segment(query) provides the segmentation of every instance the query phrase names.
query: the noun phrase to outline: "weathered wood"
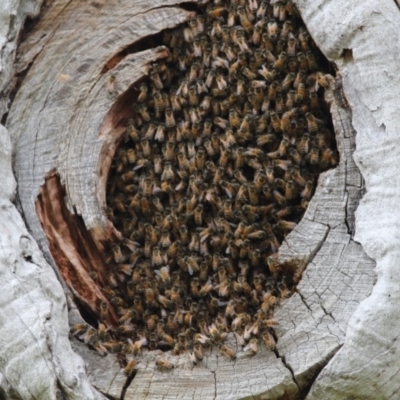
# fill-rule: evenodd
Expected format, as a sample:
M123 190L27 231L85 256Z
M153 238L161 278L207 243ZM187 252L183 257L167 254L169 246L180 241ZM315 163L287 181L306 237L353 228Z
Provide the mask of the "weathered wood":
M365 181L366 192L357 208L356 217L356 240L361 244L368 255L376 261L377 281L370 296L357 307L348 324L344 345L320 375L307 398L314 399L360 398L367 399L391 399L398 398L400 383L395 377L399 369L397 352L399 347L398 335L399 323L398 289L399 283L399 237L398 233L399 209L397 204L399 195L398 170L399 149L398 140L399 131L397 101L400 85L397 56L399 52L398 29L400 18L399 8L393 0L379 2L369 1L359 3L340 1L310 1L296 0L298 5L315 40L324 53L337 64L342 73L345 93L352 110L352 123L357 133L354 157ZM361 263L358 268L362 273L361 277L368 280L372 278L371 271ZM348 300L341 294L339 299Z
M105 195L105 180L110 160L121 133L110 118L118 114L113 106L118 99L146 70L146 63L159 56L151 50L127 56L112 71L104 73L103 68L116 54L140 38L183 21L190 13L173 6L175 2L135 2L121 1L117 8L109 2L85 4L78 1L66 2L54 1L21 48L17 69L22 72L32 60L32 65L15 99L7 121L15 148L15 165L22 207L29 227L48 259L52 259L35 208L35 201L45 177L53 171L58 172L66 189L66 203L69 209L81 215L99 247L106 223L100 211ZM278 357L263 350L255 357L249 358L240 353L235 364L220 357L214 349L200 367L192 368L186 356L172 358L178 367L170 374L154 369L154 354L148 353L140 364L138 373L127 391L125 398L203 398L234 399L255 397L274 399L292 398L306 391L321 369L334 357L326 369L337 372L339 384L346 390L340 379L346 369L343 361L335 365L335 360L351 355L354 342L364 343L360 334L364 329L353 329L350 343L345 342L348 321L359 305L371 292L374 281L374 263L354 240L354 213L362 191L362 179L353 161L354 137L349 110L338 103L331 106L340 154L340 163L338 167L321 175L316 193L302 221L286 239L280 250L280 259L305 269L296 294L281 305L277 312ZM97 354L78 344L74 347L88 363L89 378L95 387L110 396L118 397L126 380L111 355L100 360ZM338 63L344 44L327 40L329 29L321 26L321 1L312 4L298 0L300 7L312 34L324 52ZM349 84L349 75L355 73L356 66L341 64L346 90L350 86L350 104L357 110L356 87ZM325 391L333 391L328 374L323 374L322 383L318 381L311 398L326 398ZM65 311L58 316L57 331L61 338L67 338ZM107 81L110 74L116 75L117 92L107 95ZM372 181L378 158L370 156L376 164L368 171L367 188L380 182ZM361 125L362 109L353 120L366 130L374 121L367 120ZM372 233L362 229L357 236L364 246ZM77 388L66 392L69 398L79 398L81 392ZM376 253L383 243L372 248L370 255L376 258ZM359 213L361 220L370 220L370 215ZM55 301L62 310L63 299L59 297ZM34 386L31 393L37 395L41 388ZM48 265L43 262L42 267L50 276ZM334 7L340 7L341 1L334 1ZM378 192L371 204L377 204ZM6 304L19 297L15 294ZM364 306L362 315L369 316ZM324 15L334 15L325 10ZM362 7L374 7L367 3Z
M8 131L0 124L0 280L1 284L0 301L0 397L6 399L23 399L44 398L54 400L63 394L70 399L105 399L89 385L82 359L73 352L69 343L66 299L61 285L54 272L44 258L36 243L28 231L21 216L11 201L15 198L16 184L11 168L11 143ZM12 78L14 74L13 62L17 39L25 18L39 12L40 1L0 2L0 113L2 117L7 110L9 93L12 87Z

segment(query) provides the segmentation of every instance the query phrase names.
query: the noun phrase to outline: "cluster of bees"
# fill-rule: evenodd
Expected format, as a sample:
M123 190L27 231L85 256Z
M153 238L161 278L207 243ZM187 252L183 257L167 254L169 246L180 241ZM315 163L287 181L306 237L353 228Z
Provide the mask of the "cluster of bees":
M337 164L335 141L322 100L324 88L328 86L329 76L320 70L320 57L291 0L213 0L183 27L165 32L163 42L170 50L169 59L153 64L148 79L137 85L137 99L126 127L126 140L117 151L108 182L107 215L124 238L112 245L109 258L110 285L102 290L109 301L99 304L99 327L76 326L74 333L102 353L113 352L136 356L145 348L171 350L176 354L187 352L194 363L202 360L204 347L217 345L223 354L233 359L236 352L224 342L230 331L235 334L238 345L251 355L256 353L260 338L271 351L275 349L272 313L279 299L289 296L297 278L285 273L276 261L276 254L283 239L299 222L313 193L319 173ZM113 329L106 323L110 307L114 308L120 319L118 328ZM162 368L172 367L166 360L158 360L157 365ZM127 367L128 374L137 363L132 358Z

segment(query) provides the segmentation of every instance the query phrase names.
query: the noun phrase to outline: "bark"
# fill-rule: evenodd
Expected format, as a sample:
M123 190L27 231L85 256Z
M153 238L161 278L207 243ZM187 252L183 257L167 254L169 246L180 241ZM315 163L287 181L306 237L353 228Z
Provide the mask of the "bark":
M134 2L121 0L117 7L109 2L55 1L42 10L41 18L19 47L18 59L13 65L17 36L25 16L39 13L40 1L0 6L0 18L6 22L0 34L0 64L5 72L0 81L0 112L4 115L13 74L27 72L8 113L6 128L0 126L1 149L0 220L2 227L0 254L0 272L4 290L0 294L0 337L9 344L0 348L0 386L7 398L56 398L57 393L68 399L103 398L99 392L118 399L125 390L125 399L186 398L244 399L257 396L270 399L318 398L331 399L347 398L382 399L394 398L400 386L393 377L397 372L397 303L396 288L399 278L396 269L398 239L396 155L395 94L399 84L393 54L399 54L395 30L399 22L399 11L394 0L366 1L361 6L341 0L296 1L312 36L326 56L338 66L341 75L327 94L333 119L340 157L340 165L320 176L317 190L300 224L287 237L280 249L280 260L288 266L304 270L297 292L276 311L278 344L277 354L262 349L254 358L239 357L234 364L212 351L200 366L193 368L186 356L175 357L178 368L166 374L155 369L155 354L148 353L132 383L124 389L126 380L114 356L101 357L78 342L69 343L68 334L67 303L70 325L80 320L71 300L71 293L90 309L95 310L102 294L93 289L87 271L88 263L95 264L101 278L106 271L99 255L106 239L119 234L107 223L101 208L105 203L105 181L112 156L123 132L118 125L132 85L147 73L150 62L166 55L164 48L144 48L141 39L186 21L191 14L174 1ZM9 134L12 142L19 201L30 235L11 200L15 192L15 182L10 169L11 148ZM106 87L112 74L116 79L116 90L107 95ZM375 285L375 260L379 279ZM77 353L86 361L86 375L82 360Z

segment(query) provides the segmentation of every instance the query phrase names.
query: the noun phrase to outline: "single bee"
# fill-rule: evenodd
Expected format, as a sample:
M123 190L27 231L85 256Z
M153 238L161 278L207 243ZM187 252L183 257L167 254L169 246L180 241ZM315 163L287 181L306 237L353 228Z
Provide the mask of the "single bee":
M138 361L134 359L130 359L127 364L125 368L124 369L124 374L128 377L133 376L131 375L135 372L137 364L139 363Z
M185 28L183 31L183 37L186 43L192 43L194 39L193 31L189 28Z
M303 51L309 51L309 42L310 36L307 31L303 28L299 28L299 32L298 39L299 37L300 46Z
M75 336L80 335L84 333L88 330L89 326L85 323L78 323L71 327L70 332Z
M292 84L294 81L296 77L297 76L293 73L288 73L290 74L287 74L282 83L282 90L286 92L287 91L291 88Z
M267 348L267 349L272 351L276 349L276 345L274 337L267 331L265 331L262 335L263 340Z
M270 115L272 126L275 132L279 132L282 130L281 127L281 121L279 117L276 113L277 112L272 111L270 114Z
M268 97L268 100L274 100L276 96L277 92L277 89L279 85L277 81L274 81L269 85L267 97Z
M260 19L264 18L268 7L268 4L266 0L263 0L258 8L257 13L256 11L256 16L259 20Z
M162 82L159 74L158 71L154 70L150 71L150 78L152 81L155 87L159 90L163 89L163 84Z
M148 92L148 88L147 84L143 82L143 83L140 84L139 91L138 100L139 102L143 102L147 100Z
M286 198L277 190L273 190L272 194L275 200L279 205L284 206L286 205Z
M258 239L264 239L266 236L266 232L262 230L257 230L259 231L252 232L247 235L247 238L251 240Z
M205 17L202 15L200 14L196 16L197 22L197 30L198 34L204 33L205 31Z
M302 137L300 141L297 146L297 149L299 153L303 155L308 153L309 152L309 148L310 136L308 133L305 133Z
M285 191L285 197L289 200L291 200L295 198L297 193L296 192L296 188L294 183L293 180L290 180L286 182Z
M165 110L165 127L167 128L171 128L176 126L176 123L172 109L168 108L166 109Z
M305 84L301 82L302 83L299 83L296 89L295 100L295 102L299 103L300 102L304 99L306 92Z
M317 132L318 128L318 123L316 119L313 115L313 114L309 112L305 114L307 121L307 128L310 133L313 133Z
M167 309L171 309L172 305L172 302L166 297L162 295L158 295L157 299L161 306Z
M163 261L162 258L161 252L158 246L155 246L152 251L152 256L151 254L152 260L152 265L157 267L161 265Z
M190 121L192 124L201 122L200 121L200 118L199 114L197 110L197 108L192 107L189 109L189 113Z
M199 105L199 98L196 87L193 86L189 88L189 103L190 105L195 106Z
M199 32L198 31L198 22L196 18L191 18L189 22L189 26L192 31L193 36L195 37L197 36Z
M306 56L303 52L299 52L298 54L297 52L297 59L299 67L299 71L300 70L308 71L309 68Z
M296 164L300 165L302 162L302 158L300 154L297 150L296 148L290 148L289 151L290 157Z
M255 355L257 353L258 349L258 339L256 338L251 338L249 342L243 349L245 351L249 351L251 355Z
M327 148L323 150L321 157L321 164L322 168L325 168L329 166L333 166L337 164L337 159L336 155L331 149ZM311 163L311 159L310 157L310 161Z
M281 220L279 220L277 225L278 227L279 228L285 231L289 231L294 229L296 227L297 223L291 221Z
M240 133L244 133L249 132L250 128L250 125L252 121L252 116L247 114L243 119L240 126L239 131Z
M142 347L147 345L148 343L147 338L143 336L138 340L132 344L132 352L134 355L138 355L141 351L141 349ZM128 340L130 340L129 338Z
M286 10L286 5L287 4L281 3L279 5L279 19L280 21L284 21L286 20L286 16L287 8Z
M240 23L246 31L246 32L250 33L253 29L253 26L248 17L246 11L243 6L238 6L236 10L239 16Z
M175 367L173 363L165 359L164 359L161 358L156 360L156 364L157 368L161 369L162 370L170 370L174 368Z
M205 149L201 147L201 148L198 149L195 156L196 168L199 170L203 170L205 165Z
M117 244L113 244L111 248L113 248L112 249L114 260L116 263L120 263L124 262L126 258L122 253L120 246Z
M256 79L257 75L256 73L252 72L249 68L245 67L244 66L241 70L241 72L247 79L251 80Z
M232 360L236 359L236 352L231 348L226 345L222 345L220 348L220 351L222 355L231 359Z
M287 109L291 109L294 107L296 92L297 91L291 90L286 94L286 100L285 105Z
M202 204L198 204L194 211L194 220L196 225L201 226L203 222L203 206ZM193 240L193 238L191 239Z
M283 23L281 32L280 33L280 39L285 40L287 40L292 30L292 25L291 21L288 20Z
M278 24L276 21L270 20L272 21L268 22L267 29L269 39L273 42L275 42L278 38L279 29Z
M310 71L314 71L318 69L318 65L315 59L314 55L311 51L307 51L306 54L306 58L308 66L308 68ZM325 83L324 79L323 82Z

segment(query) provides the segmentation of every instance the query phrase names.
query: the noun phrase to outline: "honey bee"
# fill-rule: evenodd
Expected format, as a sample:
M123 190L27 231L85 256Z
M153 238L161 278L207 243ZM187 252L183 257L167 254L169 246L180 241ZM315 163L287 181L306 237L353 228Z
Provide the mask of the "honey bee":
M146 337L142 336L140 339L133 343L132 348L132 352L134 355L138 355L141 351L141 349L142 347L147 345L148 341L147 341Z
M324 168L328 166L333 166L337 164L337 159L335 154L331 149L327 148L323 150L321 157L321 166ZM310 164L311 162L311 156L310 158Z
M245 67L244 66L241 70L241 72L247 79L252 80L256 78L257 77L256 73L252 72L249 68Z
M262 335L263 340L268 350L274 351L276 349L276 345L274 337L267 331L265 331Z
M193 277L190 282L190 287L192 296L197 298L198 297L199 297L200 288L200 284L199 279L198 277Z
M302 83L299 83L296 89L295 100L296 103L300 102L304 99L306 92L305 84L301 82Z
M203 206L202 204L198 204L194 211L194 220L196 225L201 226L203 222ZM193 241L193 238L192 239Z
M300 28L299 31L299 35L298 35L300 46L303 52L304 51L309 51L309 41L310 37L306 30L302 28Z
M157 299L160 304L165 308L167 309L171 309L172 307L172 302L166 297L162 295L158 295Z
M249 351L251 355L255 355L257 353L258 349L258 339L256 338L251 338L249 342L243 349L245 351Z
M239 131L239 133L245 133L249 131L250 129L250 125L252 121L252 117L251 116L247 114L243 119L240 126Z
M296 194L296 188L294 183L293 180L290 180L286 182L285 193L285 197L289 200L291 200L295 198Z
M200 121L200 117L199 114L197 110L198 109L193 107L189 109L189 114L190 120L192 124L201 122Z
M125 368L124 369L124 374L128 377L132 376L136 369L137 364L139 363L138 361L134 359L130 359L127 364Z
M170 370L174 368L175 367L173 363L165 359L160 358L156 360L156 364L157 368L158 368L162 370Z
M251 319L250 315L244 312L239 314L238 314L232 322L232 330L235 331L240 327L242 327L247 324L251 321Z
M297 74L293 83L293 87L296 89L298 87L299 83L304 83L304 82L306 75L305 71L303 70L299 70Z
M308 112L305 115L305 116L307 120L307 128L310 133L312 133L317 132L318 128L318 123L316 119L313 115L312 113Z
M259 231L252 232L247 235L247 238L251 240L258 239L264 239L266 236L266 232L262 230L257 230Z
M268 4L266 0L263 0L258 8L257 12L256 13L256 17L259 19L261 19L265 17L268 6Z
M161 252L158 246L155 246L152 251L152 256L151 254L152 260L152 265L155 266L160 266L162 263L163 262Z
M165 110L165 127L167 128L171 128L176 126L176 123L172 109L168 108L166 109Z
M295 78L296 77L294 73L291 73L287 74L282 83L282 90L284 91L288 91L291 87L292 83L294 82Z
M196 37L197 36L199 32L198 31L198 22L196 18L191 18L189 22L189 26L192 31L194 37Z
M89 326L85 323L78 323L71 327L70 332L75 336L80 335L84 333L88 330Z
M310 71L314 71L318 69L318 66L315 59L314 55L311 51L307 51L306 54L306 59L308 67L308 68ZM322 79L324 83L326 82L324 81L326 80ZM324 76L323 78L325 78Z
M199 14L196 18L197 20L197 32L200 34L205 32L205 17L203 15Z
M223 76L224 75L218 74L215 79L219 90L223 90L228 87L226 86L228 85L226 81Z
M193 31L189 28L185 28L183 31L183 37L186 43L192 43L194 39Z
M139 89L138 100L139 102L143 102L147 100L148 94L148 88L147 84L143 82L142 84L141 82Z
M189 90L189 104L195 106L199 105L199 99L197 91L198 90L194 87L190 87Z
M199 361L203 360L204 357L203 346L201 342L196 342L198 343L194 343L194 345L193 349L196 360L200 360Z
M278 70L283 69L287 61L287 53L283 51L278 55L278 59L273 63L272 67L276 70Z
M308 71L308 69L309 69L307 60L306 56L303 52L299 52L298 54L297 52L297 60L299 65L299 69L301 70Z
M159 74L158 71L153 68L150 72L150 78L152 81L155 87L159 90L163 89L163 84L162 82Z
M238 6L236 10L236 13L237 11L239 17L240 23L246 31L246 32L250 33L253 29L253 26L248 17L246 11L243 6Z

